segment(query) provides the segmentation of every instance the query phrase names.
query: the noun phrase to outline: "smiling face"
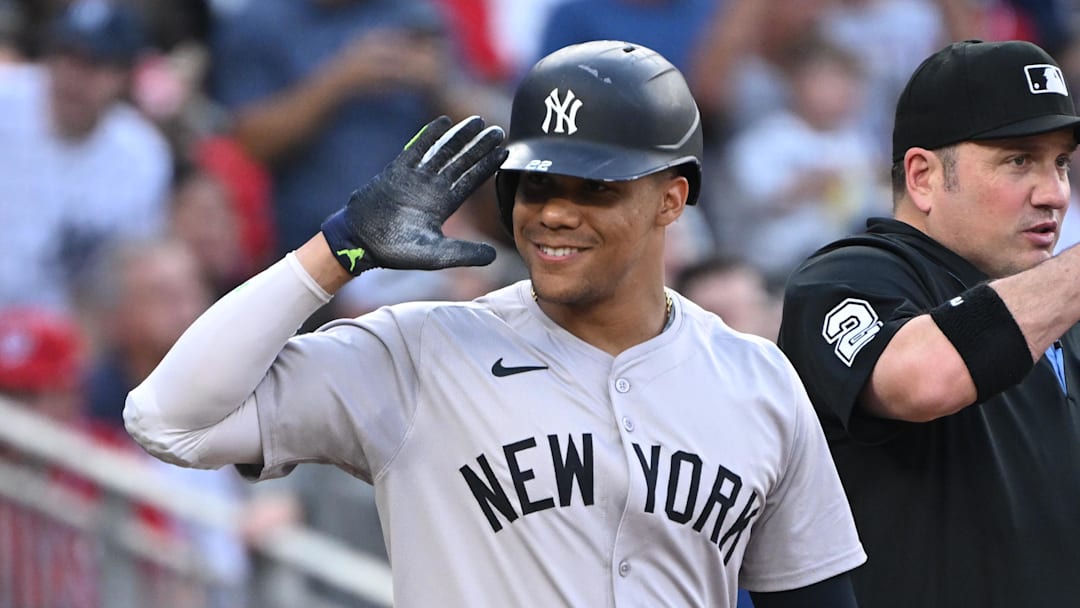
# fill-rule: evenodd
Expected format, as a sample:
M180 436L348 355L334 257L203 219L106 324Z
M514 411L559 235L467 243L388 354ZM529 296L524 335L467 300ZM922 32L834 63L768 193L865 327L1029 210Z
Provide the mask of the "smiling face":
M968 260L992 278L1007 276L1030 268L1052 256L1070 196L1069 164L1076 145L1072 132L1067 130L1026 137L962 143L955 147L952 179L935 178L933 187L926 197L925 231L933 238Z
M606 306L632 306L645 293L662 290L664 229L681 215L688 192L688 181L669 169L631 181L607 182L536 172L523 172L519 181L513 211L514 236L517 247L529 271L536 294L540 300L575 309L589 308L602 304Z

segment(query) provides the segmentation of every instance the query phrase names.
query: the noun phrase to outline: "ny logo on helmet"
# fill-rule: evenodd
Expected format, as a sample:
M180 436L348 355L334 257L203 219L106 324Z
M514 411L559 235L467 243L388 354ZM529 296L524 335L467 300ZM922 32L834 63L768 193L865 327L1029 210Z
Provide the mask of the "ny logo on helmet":
M554 132L572 134L577 131L576 120L577 112L583 104L581 100L576 98L572 90L567 90L566 95L562 101L559 100L558 88L552 90L545 100L547 112L542 127L543 132L548 133L553 115L555 115L555 125Z

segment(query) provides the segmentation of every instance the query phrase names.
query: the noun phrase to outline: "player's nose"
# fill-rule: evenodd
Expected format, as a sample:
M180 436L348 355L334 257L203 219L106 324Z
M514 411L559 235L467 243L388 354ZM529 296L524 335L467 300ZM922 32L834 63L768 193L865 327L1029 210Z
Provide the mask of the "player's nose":
M580 222L581 216L578 204L569 197L562 193L556 193L540 203L538 216L541 223L549 229L576 227Z

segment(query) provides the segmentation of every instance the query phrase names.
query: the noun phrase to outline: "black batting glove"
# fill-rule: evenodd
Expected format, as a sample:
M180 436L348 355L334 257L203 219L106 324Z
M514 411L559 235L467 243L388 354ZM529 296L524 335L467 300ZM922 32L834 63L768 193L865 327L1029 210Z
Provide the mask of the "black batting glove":
M323 222L321 229L339 263L354 276L374 267L432 270L457 266L479 266L491 263L495 258L495 249L486 244L446 238L441 226L461 205L474 190L494 173L506 158L507 152L500 145L504 138L504 131L495 125L484 129L484 121L475 115L451 127L451 119L442 115L423 128L382 172L352 194L347 204Z

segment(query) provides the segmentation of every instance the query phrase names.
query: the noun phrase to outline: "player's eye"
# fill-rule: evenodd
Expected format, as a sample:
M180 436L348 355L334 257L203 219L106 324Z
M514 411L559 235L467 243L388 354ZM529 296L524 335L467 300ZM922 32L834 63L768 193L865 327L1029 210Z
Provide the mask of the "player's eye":
M535 186L550 183L551 179L550 175L537 172L525 172L523 176L522 182L527 185L531 185Z
M525 172L519 181L518 194L524 202L538 202L552 197L557 188L556 183L550 175L537 172Z
M588 192L595 193L603 193L611 190L610 186L605 182L594 180L586 180L585 184L585 188Z

